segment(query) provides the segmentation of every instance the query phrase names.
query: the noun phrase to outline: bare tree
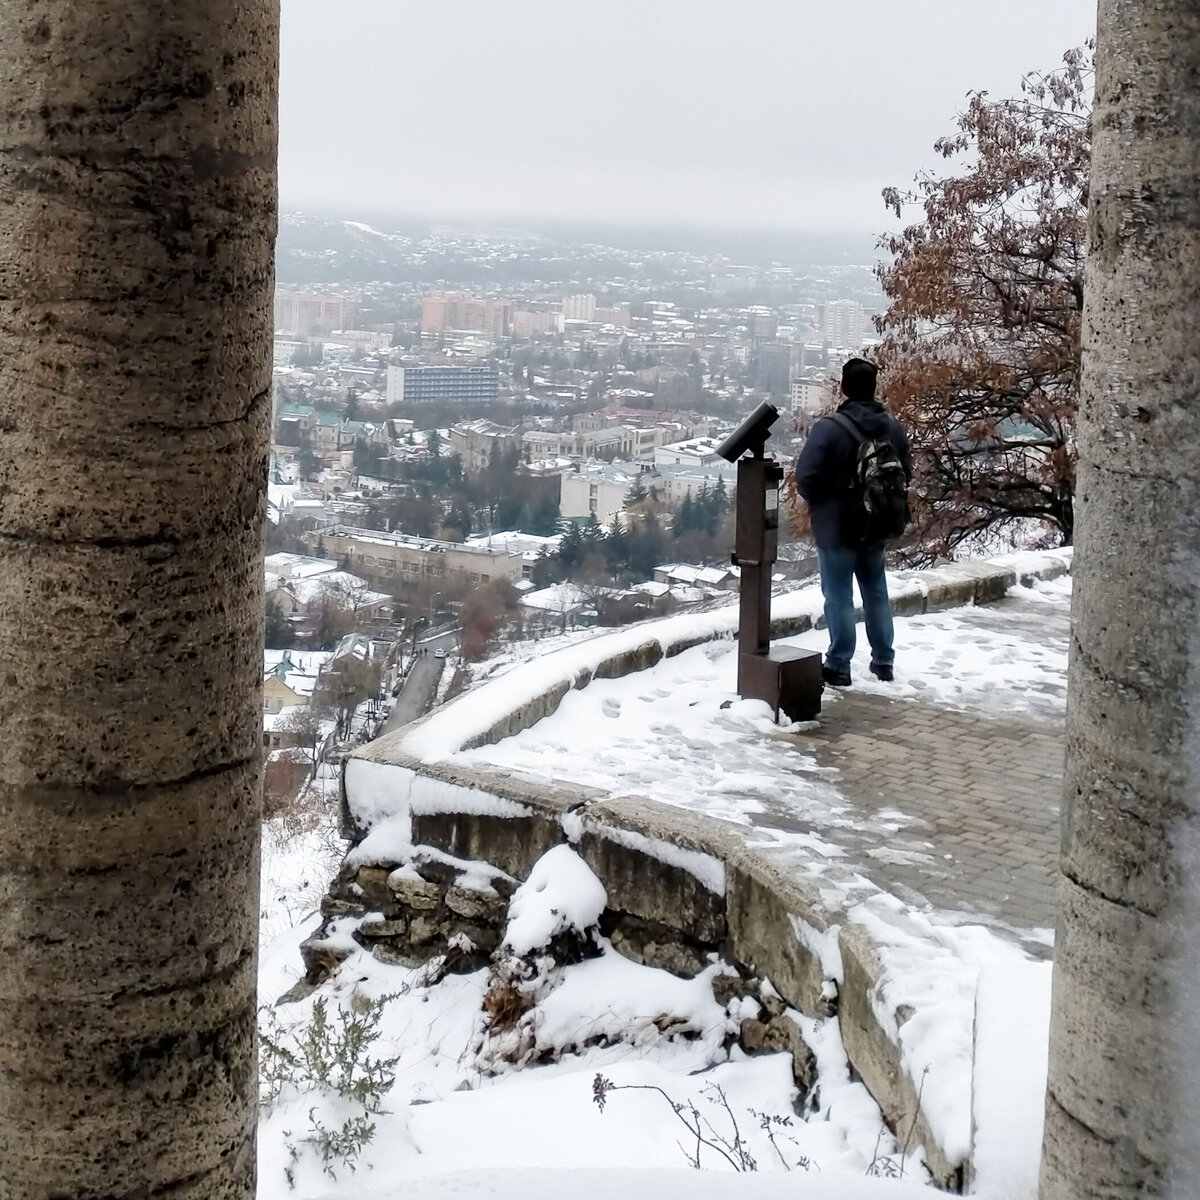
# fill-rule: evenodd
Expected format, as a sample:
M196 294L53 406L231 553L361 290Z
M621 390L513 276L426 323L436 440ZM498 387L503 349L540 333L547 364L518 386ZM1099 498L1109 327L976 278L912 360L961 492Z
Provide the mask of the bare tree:
M922 175L911 194L888 188L884 198L897 216L914 203L920 218L884 245L894 258L878 272L890 304L878 323L885 339L875 352L889 404L910 430L914 462L913 515L918 545L925 558L951 554L962 543L970 549L1013 526L1038 527L1053 541L1070 543L1074 528L1075 418L1078 397L1084 238L1090 135L1091 54L1087 48L1070 52L1058 72L1025 77L1019 98L996 100L982 93L971 96L955 134L936 143L945 158L967 158L958 175Z
M351 732L354 715L358 707L378 694L380 683L380 671L376 662L347 654L331 663L322 677L314 696L318 704L327 705L334 715L336 723L336 735L341 739L347 738Z
M307 753L311 764L310 778L315 775L319 750L322 738L324 710L318 698L314 697L313 702L307 705L294 707L282 714L275 724L275 731L287 735L290 742Z
M1200 1101L1197 930L1200 926L1200 373L1200 7L1192 0L1100 0L1079 437L1080 470L1060 893L1041 1200L1137 1200L1200 1196Z

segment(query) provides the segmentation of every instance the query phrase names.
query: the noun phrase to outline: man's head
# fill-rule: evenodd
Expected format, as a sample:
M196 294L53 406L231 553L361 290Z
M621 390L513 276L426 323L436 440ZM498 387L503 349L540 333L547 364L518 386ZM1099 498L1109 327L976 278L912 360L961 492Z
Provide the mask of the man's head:
M856 357L848 360L842 368L841 391L850 400L873 400L875 395L878 368L872 363L864 359Z

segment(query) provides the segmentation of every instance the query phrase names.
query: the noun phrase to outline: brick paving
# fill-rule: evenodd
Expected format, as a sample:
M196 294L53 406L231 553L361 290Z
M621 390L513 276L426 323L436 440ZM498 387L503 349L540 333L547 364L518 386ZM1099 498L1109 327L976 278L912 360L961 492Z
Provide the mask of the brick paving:
M851 864L871 881L905 899L971 915L1015 932L1035 948L1044 940L1030 931L1053 929L1057 910L1055 895L1064 748L1064 719L1060 703L1021 708L957 708L928 695L892 699L879 691L850 688L826 705L817 727L795 736L796 748L815 758L855 815L862 815L864 830L877 829L894 816L895 833L884 843L879 833L824 829L846 852ZM782 805L755 820L760 827L808 832ZM1065 611L1050 628L1030 626L1029 635L1066 639ZM987 621L989 609L979 609L981 623Z

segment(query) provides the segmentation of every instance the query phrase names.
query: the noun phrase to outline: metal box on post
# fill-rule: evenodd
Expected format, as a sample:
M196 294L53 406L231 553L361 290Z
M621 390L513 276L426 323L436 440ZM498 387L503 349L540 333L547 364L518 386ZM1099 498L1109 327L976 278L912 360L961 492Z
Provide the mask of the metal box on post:
M788 648L770 651L771 568L777 557L779 514L779 492L783 477L782 467L764 457L765 440L779 413L772 405L763 403L718 447L718 455L738 464L734 562L740 569L737 690L741 697L765 700L777 714L782 710L791 720L811 720L819 713L822 686L820 653Z

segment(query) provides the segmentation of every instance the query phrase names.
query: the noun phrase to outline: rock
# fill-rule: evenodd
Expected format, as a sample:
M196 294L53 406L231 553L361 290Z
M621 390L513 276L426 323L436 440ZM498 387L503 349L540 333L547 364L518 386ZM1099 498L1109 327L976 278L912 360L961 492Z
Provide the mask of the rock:
M422 857L420 850L414 865L422 878L432 883L446 887L456 882L461 872L459 868L451 864L436 858Z
M773 988L762 988L756 996L767 1016L771 1020L782 1018L786 1010L786 1006L783 1000Z
M390 895L397 902L409 909L420 911L432 911L440 905L442 900L442 888L437 884L421 879L417 880L395 873L389 878Z
M757 988L755 981L744 978L739 973L716 975L712 981L712 988L715 1000L723 1007L727 1006L731 1000L748 996L756 996Z
M386 913L394 907L394 898L388 885L389 871L384 868L371 866L359 868L354 880L361 892L367 907L379 909Z
M448 888L445 895L446 906L454 913L470 921L491 925L503 926L507 915L507 904L498 897L494 897L455 884Z
M466 922L456 922L450 932L450 940L461 934L469 941L478 953L479 965L485 965L493 951L499 946L501 933L498 928L478 925Z
M316 984L322 982L333 974L342 961L348 957L349 951L342 947L332 945L319 935L304 940L300 946L301 957L306 969L306 979L309 983Z
M793 1075L802 1092L807 1094L815 1082L817 1075L815 1059L811 1050L804 1041L798 1025L787 1016L783 1015L765 1022L753 1019L742 1021L739 1041L748 1052L785 1052L791 1054L793 1062Z
M378 941L371 946L371 952L378 961L385 964L413 968L423 965L424 960L423 956L407 953L390 942L386 941Z
M440 925L435 919L422 913L413 917L409 926L409 939L413 945L425 945L437 938L440 931Z
M368 939L393 938L404 936L408 928L408 922L403 919L384 919L382 920L369 920L361 922L357 930L358 936Z
M320 908L321 914L327 917L356 916L363 914L365 910L361 900L351 900L343 899L331 893L322 897Z

